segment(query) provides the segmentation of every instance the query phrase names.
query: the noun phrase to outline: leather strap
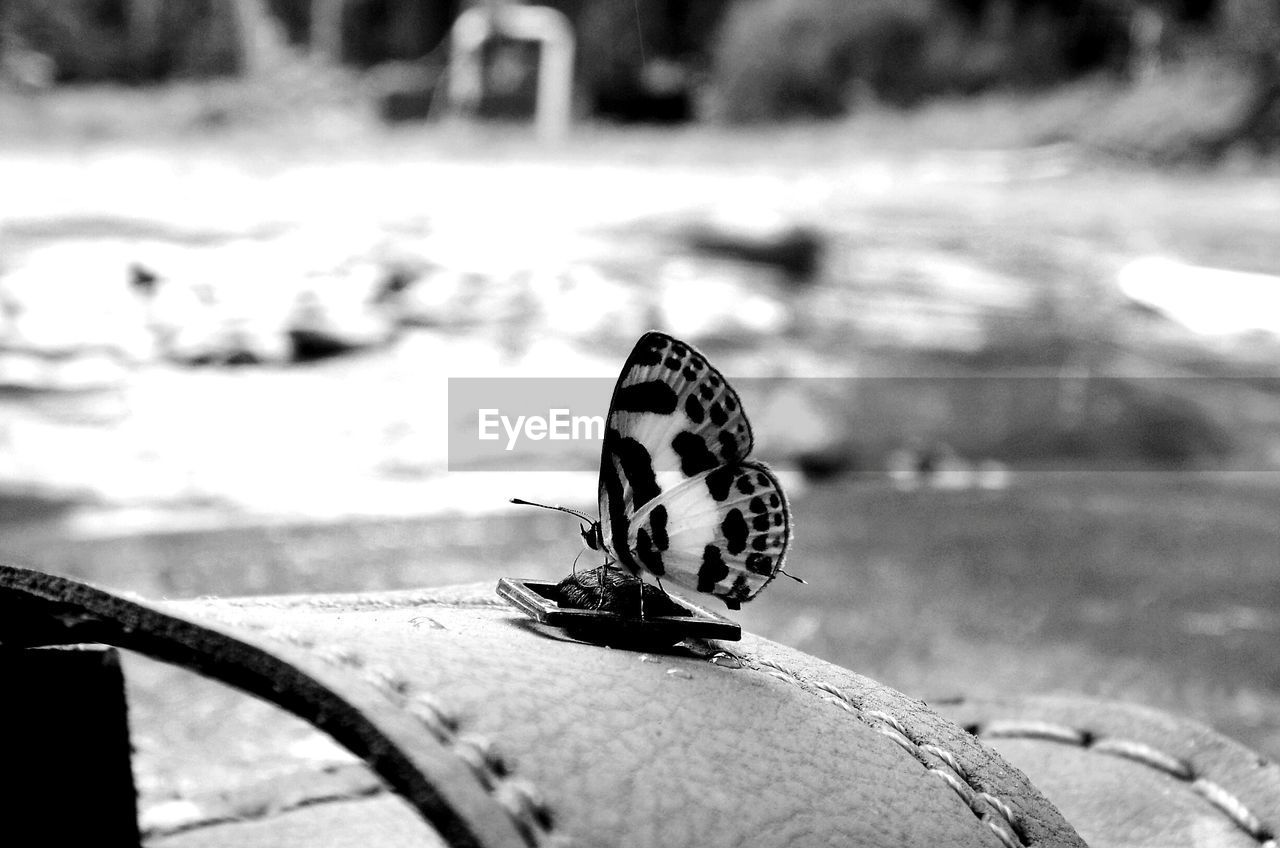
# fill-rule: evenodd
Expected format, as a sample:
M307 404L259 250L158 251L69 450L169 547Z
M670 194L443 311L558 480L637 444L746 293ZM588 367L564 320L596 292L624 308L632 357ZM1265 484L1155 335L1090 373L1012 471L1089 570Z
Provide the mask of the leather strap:
M1277 848L1280 820L1280 767L1202 724L1138 705L1085 698L1047 696L958 701L939 708L1000 752L1035 780L1094 846L1119 845L1141 848L1202 845Z
M665 654L644 654L584 644L539 627L493 595L493 585L358 595L148 602L45 574L0 566L0 641L7 645L42 645L89 641L115 645L181 665L263 697L315 724L364 760L451 845L532 846L564 843L614 845L821 845L1083 846L1078 834L1025 776L988 747L922 703L858 675L748 634L739 644L699 643Z

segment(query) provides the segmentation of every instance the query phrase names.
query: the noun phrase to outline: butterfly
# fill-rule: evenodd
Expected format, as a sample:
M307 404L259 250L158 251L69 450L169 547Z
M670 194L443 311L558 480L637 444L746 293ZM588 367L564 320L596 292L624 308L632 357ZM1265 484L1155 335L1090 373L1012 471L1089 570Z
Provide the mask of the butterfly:
M693 592L715 595L732 610L753 599L780 573L804 583L782 569L792 534L792 521L788 503L777 478L765 464L748 459L754 444L752 430L736 391L695 347L666 334L650 330L639 339L621 369L606 417L598 491L599 519L595 521L580 511L515 499L511 502L570 512L590 524L580 530L588 547L605 555L604 567L617 567L639 577L643 572Z

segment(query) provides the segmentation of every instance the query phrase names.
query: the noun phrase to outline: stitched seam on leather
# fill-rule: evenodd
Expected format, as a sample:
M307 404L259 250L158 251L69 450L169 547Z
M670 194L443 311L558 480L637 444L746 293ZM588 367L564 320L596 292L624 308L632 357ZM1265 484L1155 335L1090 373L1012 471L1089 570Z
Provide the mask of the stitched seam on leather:
M537 790L527 782L512 776L508 765L488 739L475 734L460 734L460 721L428 693L414 691L409 681L387 666L370 663L350 648L318 644L312 639L292 630L253 623L239 622L238 626L256 631L263 637L302 649L326 664L341 666L358 672L360 677L388 700L409 714L442 745L466 765L484 789L509 816L525 843L533 848L552 843L553 816L549 807Z
M202 815L198 807L193 807L189 818L163 825L147 825L145 821L148 811L143 811L142 836L147 839L164 837L225 824L261 821L312 806L371 798L385 793L387 788L378 782L349 792L328 793L302 798L287 804L262 806L258 809L208 815ZM186 799L177 798L171 800L180 802Z
M827 694L822 700L856 716L873 729L893 740L925 768L928 773L942 780L955 792L982 824L986 826L1006 848L1024 848L1027 844L1025 833L1011 805L974 785L954 754L936 745L916 742L897 718L881 710L868 710L845 692L824 681L816 680L811 685ZM787 668L768 660L753 658L759 670L768 675L787 682L807 692L804 682Z
M1241 799L1220 784L1198 773L1191 761L1171 755L1143 742L1098 734L1092 731L1055 723L1029 720L997 720L970 728L974 734L991 738L1013 738L1032 739L1074 746L1105 755L1119 757L1146 766L1187 785L1222 813L1263 848L1280 848L1275 829L1262 823Z
M196 601L213 606L242 609L264 608L269 609L305 609L347 611L370 610L391 610L425 606L453 608L509 608L509 604L500 599L476 598L452 600L440 600L430 594L402 596L394 598L326 597L280 598L201 598Z

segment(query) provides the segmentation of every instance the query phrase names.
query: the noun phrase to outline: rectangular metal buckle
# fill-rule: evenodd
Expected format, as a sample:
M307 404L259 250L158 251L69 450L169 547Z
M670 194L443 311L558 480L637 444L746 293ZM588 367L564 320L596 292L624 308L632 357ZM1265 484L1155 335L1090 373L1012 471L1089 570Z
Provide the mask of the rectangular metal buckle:
M605 642L621 637L637 641L663 641L671 645L687 638L715 639L725 641L740 641L741 629L737 623L673 595L668 596L675 605L688 613L684 616L659 616L640 618L607 611L561 607L552 597L557 583L524 579L500 578L497 587L497 594L541 624L570 631L576 638Z

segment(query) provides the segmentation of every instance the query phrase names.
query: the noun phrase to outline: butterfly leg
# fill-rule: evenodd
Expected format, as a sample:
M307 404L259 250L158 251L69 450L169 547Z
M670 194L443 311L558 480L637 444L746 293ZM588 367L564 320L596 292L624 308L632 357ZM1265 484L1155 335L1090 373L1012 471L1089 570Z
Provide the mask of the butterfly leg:
M608 566L610 565L611 561L607 556L604 562L599 565L595 570L596 578L596 585L598 589L597 610L603 608L605 602L606 590L606 585L605 581Z
M639 616L642 621L644 618L644 591L645 585L642 583L640 587L639 610ZM657 583L659 590L666 594L664 588L661 583L661 579L655 575L655 580Z

